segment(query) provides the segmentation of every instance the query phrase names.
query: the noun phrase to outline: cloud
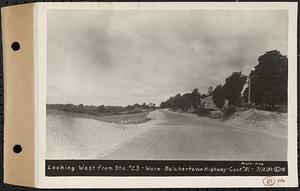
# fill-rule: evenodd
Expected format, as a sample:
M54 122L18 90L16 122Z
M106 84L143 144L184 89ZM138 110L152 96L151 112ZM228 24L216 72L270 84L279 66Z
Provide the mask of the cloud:
M257 63L258 56L272 49L279 49L283 54L287 54L287 35L288 15L286 11L152 11L140 11L121 10L117 11L101 10L86 11L82 10L63 11L59 10L51 10L48 14L48 87L47 103L65 103L105 105L123 105L146 102L153 102L157 103L176 93L184 93L198 87L202 93L206 93L208 86L215 86L223 82L226 77L235 71L241 71L247 74Z

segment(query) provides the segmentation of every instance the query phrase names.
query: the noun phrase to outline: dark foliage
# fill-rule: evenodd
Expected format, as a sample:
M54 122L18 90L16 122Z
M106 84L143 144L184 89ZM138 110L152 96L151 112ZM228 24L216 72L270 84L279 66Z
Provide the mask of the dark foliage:
M227 78L226 77L225 83L223 88L224 88L225 99L228 99L229 101L229 105L234 105L236 106L240 104L241 100L241 93L246 82L247 78L247 77L240 72L233 72L232 75Z
M221 109L223 107L225 98L224 93L224 87L223 89L222 85L218 85L214 90L212 94L213 96L213 100L217 107Z
M274 50L267 52L258 58L258 65L255 66L255 70L251 72L250 76L251 82L251 86L250 92L251 98L251 102L254 102L256 104L266 104L267 107L273 107L277 104L287 104L287 95L288 73L288 60L287 56L282 55L278 50Z
M161 102L160 107L161 108L170 108L174 110L178 110L187 111L189 110L187 109L194 108L195 112L197 110L199 105L200 105L200 98L206 97L205 93L201 95L198 91L198 89L196 88L190 93L186 93L181 96L182 95L178 94L169 98L169 99L163 102Z
M212 96L213 94L213 100L217 107L221 109L222 108L224 104L224 100L227 99L229 100L229 105L234 105L236 106L240 104L241 102L241 91L243 90L243 86L245 85L247 77L240 72L235 72L230 75L232 76L227 77L223 86L222 85L218 85L214 90Z

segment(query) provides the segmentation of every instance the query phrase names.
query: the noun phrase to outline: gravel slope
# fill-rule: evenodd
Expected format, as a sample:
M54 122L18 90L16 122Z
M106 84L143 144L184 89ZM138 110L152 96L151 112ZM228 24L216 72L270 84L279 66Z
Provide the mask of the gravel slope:
M47 128L46 143L47 147L46 154L47 159L94 159L98 158L119 145L133 138L139 134L148 130L158 121L154 120L157 114L155 111L148 114L148 117L153 119L145 123L137 124L123 125L112 123L108 123L93 119L80 117L72 115L73 114L52 110L47 113Z

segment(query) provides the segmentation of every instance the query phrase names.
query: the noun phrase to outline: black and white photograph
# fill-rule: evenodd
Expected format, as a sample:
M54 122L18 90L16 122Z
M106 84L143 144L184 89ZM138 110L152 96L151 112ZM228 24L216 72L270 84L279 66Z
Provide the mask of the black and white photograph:
M91 10L70 9L66 10L47 10L47 74L46 159L52 160L81 159L106 160L142 160L239 161L288 161L288 72L289 66L288 53L288 10L158 10L143 9L129 10L95 9Z

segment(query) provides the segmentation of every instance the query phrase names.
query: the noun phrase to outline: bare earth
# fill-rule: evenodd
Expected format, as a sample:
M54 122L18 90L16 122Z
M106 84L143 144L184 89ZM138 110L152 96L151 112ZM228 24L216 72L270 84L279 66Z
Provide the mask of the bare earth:
M75 118L51 116L47 116L47 158L64 159L109 159L150 160L252 160L286 160L287 152L287 127L279 127L273 128L272 133L258 128L250 128L234 123L228 123L197 116L192 114L178 113L160 109L152 112L147 116L153 119L145 123L130 125L114 125L91 119ZM58 125L63 121L71 121L70 124Z
M198 117L192 114L177 113L164 110L159 110L161 117L166 121L156 124L156 126L127 143L101 158L108 159L139 159L143 160L150 159L178 159L207 160L286 160L287 152L287 139L285 135L281 133L269 135L267 132L256 129L247 129L241 126L236 127L224 124L224 122L219 122L211 119ZM283 129L288 127L279 127Z

